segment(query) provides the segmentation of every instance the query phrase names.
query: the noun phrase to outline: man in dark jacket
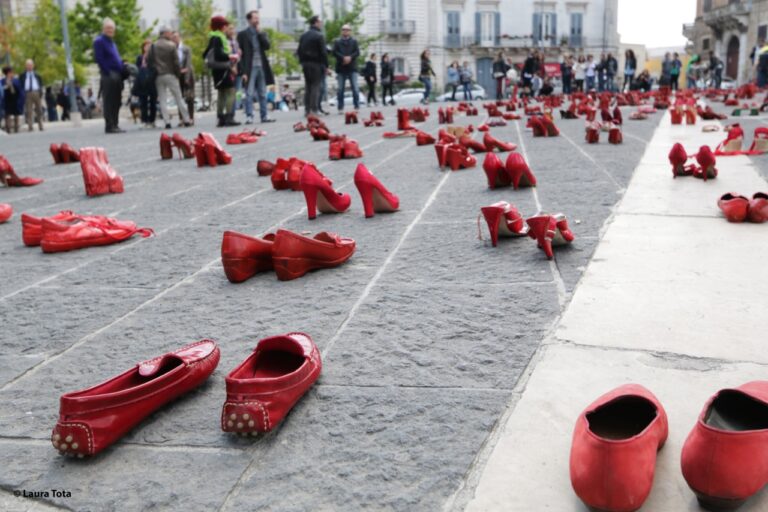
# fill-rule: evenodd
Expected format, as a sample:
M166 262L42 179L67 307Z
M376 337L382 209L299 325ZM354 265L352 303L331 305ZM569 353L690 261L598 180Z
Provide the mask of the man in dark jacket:
M615 85L614 81L618 70L618 63L615 57L609 52L606 59L605 64L605 81L606 79L605 88L607 91L614 92Z
M309 19L310 28L300 38L297 55L302 66L305 80L305 115L318 115L320 107L320 97L323 74L328 65L327 50L324 37L321 30L323 22L316 15Z
M33 131L34 120L36 116L40 131L43 131L43 114L42 103L44 92L43 83L41 78L34 68L34 62L29 58L25 64L25 72L20 75L19 79L24 89L25 103L25 116L29 131Z
M245 15L250 26L237 34L237 41L242 53L239 71L246 88L246 124L253 123L253 101L255 95L259 102L261 122L272 122L275 120L269 118L267 112L266 86L275 84L274 78L266 52L270 49L270 42L266 33L260 30L260 16L258 10L254 10Z
M353 102L355 110L359 110L359 88L358 83L357 60L360 54L359 48L357 40L351 37L351 26L347 24L342 26L342 36L334 42L333 51L336 61L336 66L335 70L337 74L338 84L338 91L337 104L339 113L342 113L344 109L344 97L346 80L350 81L353 94Z
M103 31L93 42L93 52L94 58L100 70L101 80L100 82L106 133L121 133L125 131L119 128L119 113L122 100L124 63L114 42L115 24L109 17L103 21Z

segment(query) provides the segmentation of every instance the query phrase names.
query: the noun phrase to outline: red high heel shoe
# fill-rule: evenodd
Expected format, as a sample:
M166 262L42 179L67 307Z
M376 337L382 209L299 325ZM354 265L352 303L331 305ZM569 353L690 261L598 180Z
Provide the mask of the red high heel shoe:
M60 398L59 420L53 430L51 440L54 448L62 454L82 457L95 455L114 443L145 418L161 407L205 382L217 366L220 356L219 348L213 340L204 340L185 346L180 349L140 363L124 373L89 388L64 394Z
M273 263L276 274L279 280L284 281L298 278L313 270L340 266L352 256L355 250L355 241L332 233L320 232L311 239L289 231L281 229L277 231L273 247Z
M619 144L623 143L623 135L620 127L616 125L612 125L609 132L608 142L612 144Z
M452 171L456 171L460 169L473 168L476 164L476 159L474 156L470 155L468 149L464 146L460 144L452 144L447 147L446 154L446 164L450 167Z
M165 160L173 158L172 144L171 139L166 133L161 133L159 141L160 147L160 151L161 159Z
M410 123L410 115L408 109L404 108L398 108L397 113L397 128L399 131L415 129Z
M11 205L6 203L0 203L0 224L7 222L11 218L13 214L13 210Z
M747 218L749 210L750 202L747 197L734 193L727 193L720 197L717 203L718 206L726 218L729 222L738 223L742 222Z
M486 145L482 142L475 140L469 135L464 135L459 138L459 144L463 145L465 148L473 150L476 153L484 153L488 151Z
M678 106L674 108L669 110L671 119L671 125L678 125L682 124L683 118L683 113L681 108Z
M202 167L207 165L207 153L204 141L199 136L193 141L194 154L196 161L197 167Z
M59 164L63 163L62 155L61 154L59 145L53 143L49 145L49 150L54 160L54 164Z
M62 163L68 164L66 163L79 162L80 158L79 152L66 143L62 143L59 148L59 152L61 156Z
M586 125L586 130L585 139L587 143L594 144L599 142L600 132L600 124L596 122L588 122Z
M756 192L753 196L749 203L749 210L748 217L750 222L757 223L763 223L768 221L768 194L763 192Z
M686 163L689 157L681 143L675 143L669 153L668 156L669 161L672 166L673 178L680 176L689 176L693 174L695 167L696 166L692 164L686 167Z
M362 164L358 164L354 177L354 182L361 196L364 208L366 218L373 217L376 212L393 212L399 210L399 198L384 187L378 179Z
M10 163L4 156L0 155L0 183L3 183L6 187L21 186L32 186L37 185L43 182L43 179L40 179L28 177L19 177Z
M565 245L573 241L575 238L574 234L569 229L565 215L560 213L552 215L541 214L525 220L530 229L528 233L530 237L538 242L538 247L545 252L546 256L550 260L554 258L553 250L553 246Z
M697 113L696 109L690 106L688 106L685 111L685 117L687 126L688 125L695 125L697 120Z
M511 186L511 178L504 165L497 155L492 152L488 152L485 157L483 164L483 169L487 177L489 189L494 189L497 187Z
M442 169L446 168L447 162L447 150L451 143L439 142L434 145L438 162L438 166Z
M508 237L522 237L527 235L527 229L524 223L522 216L515 206L505 201L501 201L485 207L481 207L481 214L485 218L490 234L493 248L497 246L499 236ZM481 232L478 219L478 230L479 238L482 240Z
M541 119L541 116L536 115L529 117L525 127L532 128L534 137L543 137L547 136L547 130L544 124Z
M204 142L206 153L206 159L209 166L214 167L217 165L227 165L231 163L232 159L231 155L224 151L218 142L212 134L205 132L200 134Z
M336 192L328 183L322 174L318 171L314 165L307 163L303 168L300 179L300 184L306 199L308 211L308 217L310 220L315 219L317 210L323 213L340 213L346 211L349 207L351 202L351 198L349 194Z
M616 106L613 111L613 123L617 125L622 125L623 123L623 119L622 114L620 108Z
M363 158L363 152L359 147L358 142L352 139L346 139L343 143L343 158L348 159Z
M509 152L517 150L517 145L513 143L500 141L491 135L490 133L486 132L483 137L483 144L487 151L491 152L495 148L502 152Z
M613 120L610 112L607 107L601 109L601 119L603 124L613 123L612 122Z
M346 112L345 115L345 124L349 125L350 124L358 124L358 120L357 113L355 112Z
M308 162L298 159L294 157L289 160L285 178L289 189L293 191L302 191L301 178L304 168ZM332 186L332 181L315 168L315 170L328 186Z
M240 435L256 435L274 430L284 419L293 407L312 386L320 375L322 367L320 353L313 341L307 334L296 332L263 339L258 342L252 354L226 376L226 387L227 397L222 409L221 426L223 431L236 433Z
M704 180L717 178L718 171L715 166L716 162L715 156L708 146L702 146L696 156L696 159L699 165L694 171L693 176Z
M271 176L275 168L275 164L266 160L261 159L257 163L257 174L260 176Z
M445 115L444 111L442 107L441 107L439 108L438 109L438 124L445 124L446 120L445 119Z
M551 137L560 135L559 129L556 126L552 120L550 116L542 116L541 121L545 129L547 136Z
M437 141L434 137L427 133L422 131L418 131L416 135L416 142L417 146L421 146L434 144Z
M727 128L727 138L718 145L715 151L715 155L720 156L726 156L743 154L742 150L744 134L740 125L736 123Z
M83 176L86 194L89 196L96 196L111 193L122 193L124 190L123 180L109 163L106 152L103 148L92 148L83 148L80 153L81 159L81 168Z
M195 156L193 148L193 142L185 138L178 133L173 133L171 137L171 141L173 145L177 148L179 155L180 159L190 159Z
M753 142L748 153L753 154L762 154L768 152L768 127L755 127Z
M291 161L282 158L278 158L271 173L271 179L272 185L275 190L286 190L291 188L288 180L288 170L291 165Z
M257 238L231 231L224 231L221 249L221 257L224 271L229 281L233 283L240 283L261 272L273 270L272 255L272 247L276 235L270 233L261 238Z
M521 154L513 152L509 154L506 160L505 167L510 178L513 188L517 189L521 187L535 187L537 182L536 179L525 160Z
M441 128L438 133L438 138L441 142L450 144L457 143L458 141L457 137L451 133Z

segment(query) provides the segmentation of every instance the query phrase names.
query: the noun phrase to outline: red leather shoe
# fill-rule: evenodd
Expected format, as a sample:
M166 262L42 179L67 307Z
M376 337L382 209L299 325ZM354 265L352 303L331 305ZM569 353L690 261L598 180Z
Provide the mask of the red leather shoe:
M256 143L260 139L256 135L251 132L246 131L241 133L231 134L227 135L226 143L231 145L244 144Z
M213 340L204 340L184 346L176 351L142 362L126 372L87 389L64 394L60 399L59 419L53 430L51 439L54 447L62 454L80 457L95 455L114 443L145 418L161 407L205 382L217 366L220 356L219 348Z
M21 186L32 186L37 185L43 182L43 179L40 179L28 177L19 177L8 160L4 156L0 155L0 183L3 183L6 187Z
M6 203L0 203L0 223L5 223L11 218L13 214L13 210L11 205Z
M135 223L128 221L120 221L115 219L103 217L76 217L65 221L57 221L46 218L42 218L42 235L40 245L43 252L48 253L61 252L96 246L108 245L124 241L136 234L146 238L153 234L153 230L149 228L137 228Z
M610 128L609 133L608 142L612 144L619 144L623 143L623 136L620 126L614 125Z
M556 126L552 120L550 116L544 115L546 116L541 116L541 122L543 125L547 136L551 137L560 135L559 129Z
M574 240L575 236L569 229L565 215L560 213L555 215L541 214L525 220L530 229L528 233L530 237L538 242L538 247L544 251L546 256L549 260L554 259L553 246L567 245Z
M613 116L613 123L619 126L623 124L623 119L621 111L619 107L620 106L616 106L613 111L612 118Z
M714 511L733 510L737 508L768 484L768 381L753 381L734 389L723 389L713 396L704 407L696 424L688 436L682 449L681 462L683 476L703 508Z
M497 155L492 152L487 152L482 166L487 178L489 188L493 190L497 187L511 186L511 179L504 165Z
M319 233L312 239L280 228L277 232L273 246L273 263L275 271L279 280L284 281L298 278L313 270L336 267L344 263L351 257L355 250L355 241L332 233L324 232Z
M171 141L173 145L178 149L179 155L181 159L190 159L195 156L193 148L193 142L185 138L177 133L173 133L171 137Z
M483 138L483 144L488 152L492 151L497 148L500 152L509 152L517 150L517 145L513 143L507 142L503 142L493 137L490 133L486 132Z
M695 169L695 165L692 164L687 166L685 165L689 157L681 143L675 143L670 151L668 158L672 166L673 178L680 176L691 176Z
M693 108L690 106L688 106L685 111L685 117L687 126L688 125L695 125L697 120L697 111Z
M59 148L59 153L61 157L62 163L80 162L80 157L79 152L66 143L63 143Z
M715 151L715 155L720 156L725 156L743 154L742 150L744 134L740 124L736 123L726 128L727 135L725 140L718 145Z
M465 134L459 138L459 144L463 145L465 148L473 150L476 153L484 153L488 151L486 145L482 142L475 140L469 135Z
M440 142L451 144L459 142L458 141L457 137L451 133L450 133L443 129L440 129L438 133L438 138Z
M288 162L288 167L286 173L286 182L289 189L293 191L302 191L301 178L304 169L308 162L295 158L291 158ZM328 186L332 186L332 181L318 171L317 172L322 178ZM314 168L315 165L311 164Z
M446 123L444 110L443 109L441 106L439 109L438 107L438 124L444 124Z
M431 145L435 143L436 139L428 133L422 131L418 131L416 135L416 142L417 146Z
M669 110L671 119L671 125L678 125L682 124L683 118L683 112L679 106Z
M763 223L768 221L768 193L760 192L756 192L753 196L749 203L749 210L748 217L750 222L757 223Z
M55 165L56 164L60 164L64 162L63 161L62 156L60 152L60 148L58 144L53 143L49 145L49 150L54 160Z
M248 435L269 432L276 428L300 399L313 385L321 373L322 365L319 351L309 335L297 332L261 339L251 355L226 376L227 397L222 410L221 427L223 431Z
M349 207L351 203L351 198L349 194L336 192L321 173L317 169L312 163L306 163L302 171L300 179L300 185L306 199L308 211L308 218L311 220L316 218L317 210L323 213L340 213L346 211Z
M310 127L310 134L314 141L318 141L329 140L330 134L326 128L320 127Z
M354 182L361 196L364 208L366 218L373 217L376 212L393 212L398 210L399 206L399 198L384 187L378 179L362 164L358 164L354 177Z
M439 166L441 170L445 168L447 164L447 150L451 143L439 142L434 145L438 162L438 166Z
M261 272L273 270L272 255L272 248L275 235L270 233L261 238L252 237L244 234L232 231L224 231L221 249L221 257L224 271L229 281L233 283L240 283Z
M536 187L536 179L525 160L521 154L513 152L508 155L505 165L507 171L514 189L517 189L521 187Z
M506 237L519 237L527 235L527 229L524 223L523 218L515 206L505 201L501 201L485 207L481 207L481 213L485 219L489 230L493 247L497 246L498 239L499 235ZM479 225L478 225L479 238L482 240Z
M193 142L194 146L194 154L196 161L198 167L203 167L207 165L207 153L205 143L202 138L198 136Z
M467 147L461 144L451 144L447 146L446 153L446 164L454 171L461 169L471 168L475 166L477 161L475 157L469 154Z
M345 124L349 125L350 124L358 124L358 117L356 112L349 112L345 113Z
M596 122L587 122L586 126L586 130L585 139L587 143L594 144L599 142L600 132L600 124Z
M570 456L570 475L573 488L578 497L589 507L595 510L607 512L634 512L641 508L651 491L655 469L657 453L663 446L668 436L668 420L664 409L656 397L644 387L636 384L628 384L619 387L601 396L580 415L575 425Z
M601 119L603 124L613 123L612 122L613 118L610 112L607 107L601 109Z
M165 160L173 158L172 143L171 137L170 137L165 133L161 133L159 142L160 146L160 151L161 159Z
M36 217L22 212L21 218L22 226L22 240L25 245L32 247L40 245L42 238L42 227L43 217ZM46 218L55 222L70 222L79 218L88 219L92 219L98 222L107 220L107 217L99 216L80 216L69 210L65 210Z
M329 160L338 160L343 157L344 147L344 139L336 139L334 140L330 140L329 145Z
M363 158L363 152L359 147L358 142L352 139L346 139L343 143L343 158L348 159Z
M708 179L713 179L717 177L718 172L715 166L716 164L716 157L708 146L701 146L699 151L695 157L700 167L696 167L693 173L694 177L702 179L705 181Z
M525 127L532 128L534 137L542 137L547 136L547 130L541 118L542 116L534 115L529 117L527 123Z
M726 193L718 200L717 204L729 222L733 222L735 223L742 222L747 218L750 206L750 202L747 197L734 193Z
M206 161L207 165L214 167L218 165L227 165L231 163L232 157L225 151L223 149L212 134L206 132L202 132L197 136L202 142L205 152Z
M259 176L271 176L275 168L275 164L266 160L259 160L257 163L257 172Z
M122 193L124 190L123 180L115 170L109 163L106 152L103 148L90 147L84 148L80 151L81 160L80 163L84 181L85 191L88 196L96 196L111 193Z

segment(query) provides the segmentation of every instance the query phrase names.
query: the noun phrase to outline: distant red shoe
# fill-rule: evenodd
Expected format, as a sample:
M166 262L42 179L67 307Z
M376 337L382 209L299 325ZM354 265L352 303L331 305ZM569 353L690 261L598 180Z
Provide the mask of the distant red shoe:
M551 118L545 115L546 116L541 116L541 121L544 127L547 136L550 137L559 136L560 134L559 130L554 123Z
M346 112L345 115L345 124L349 125L350 124L358 124L358 117L356 112Z
M299 132L306 131L307 128L306 127L302 122L298 122L293 125L293 131L295 132Z
M535 187L537 182L536 179L524 158L521 154L513 152L508 155L505 166L513 187L517 189L521 187Z
M408 109L404 108L398 108L397 113L397 128L399 131L415 129L410 123L410 115Z
M358 164L354 177L354 182L360 194L363 203L365 216L366 218L373 217L376 212L393 212L399 210L399 198L393 194L362 164Z
M758 192L753 195L752 201L750 199L748 218L750 222L757 223L763 223L768 221L768 193Z
M320 375L322 368L320 352L308 334L295 332L260 340L251 355L226 376L227 397L222 410L221 427L223 431L246 435L270 432L280 424L294 406L312 386Z
M209 166L214 167L218 165L227 165L231 163L232 159L231 155L225 151L223 149L215 138L211 133L201 132L198 136L195 142L196 146L201 146L205 157L204 162ZM200 160L198 157L198 166L200 166Z
M623 124L623 118L622 113L619 107L617 106L616 106L613 111L613 123L620 126Z
M79 151L73 148L67 143L63 143L59 148L59 152L61 156L62 163L80 162L80 156Z
M718 172L715 166L716 164L716 159L711 149L707 145L699 147L700 149L696 156L696 159L699 165L693 172L693 176L704 180L717 178Z
M3 183L7 187L30 186L38 185L44 181L40 179L28 177L19 177L10 163L4 156L0 155L0 183Z
M575 238L574 234L569 229L565 215L561 214L547 215L549 214L541 214L525 220L530 229L528 233L530 237L538 242L539 248L543 250L548 259L554 259L553 246L565 245L571 243Z
M257 163L257 172L259 176L270 176L273 172L275 168L275 164L266 160L259 160Z
M623 136L621 128L617 125L613 125L609 130L609 134L608 141L611 144L619 144L623 143Z
M316 141L330 140L330 133L324 128L320 127L314 128L316 127L310 127L310 133L311 137Z
M445 154L445 162L447 166L451 168L452 171L456 171L460 169L473 168L476 164L476 158L468 153L468 149L463 144L451 144L447 146Z
M54 164L59 164L63 163L62 154L61 156L60 148L58 144L53 143L49 145L49 150L54 160Z
M323 232L319 233L313 238L308 238L283 229L277 231L273 247L273 263L278 279L284 281L298 278L313 270L336 267L342 265L351 257L355 250L355 241L332 233Z
M541 118L542 116L534 115L529 117L527 123L525 127L532 128L534 138L535 137L543 137L547 136L547 130Z
M451 144L458 142L458 138L454 135L443 129L440 129L438 133L438 141Z
M166 160L173 158L172 141L170 136L165 133L161 133L159 141L160 149L160 153L161 159Z
M464 135L459 138L459 143L466 148L472 150L476 153L484 153L488 151L487 147L483 142L475 140L469 135Z
M304 193L307 204L308 214L308 218L311 220L316 218L317 210L323 213L340 213L346 211L349 207L351 203L351 198L349 194L336 192L321 173L317 169L313 164L306 163L302 171L300 179L300 186Z
M416 142L417 146L431 145L435 143L436 141L434 137L427 133L422 131L418 131L416 135Z
M63 252L90 247L108 245L124 241L138 234L145 238L151 236L154 232L149 228L137 228L135 223L128 221L120 221L115 219L103 217L77 217L64 221L58 221L47 218L42 218L42 235L40 245L43 252L48 253Z
M11 205L6 203L0 203L0 224L7 222L11 218L13 214L13 210Z
M194 389L207 380L218 364L221 352L213 340L202 340L161 356L140 363L129 370L100 384L79 391L63 394L60 399L59 419L52 433L52 444L61 454L80 457L96 455L117 441L153 412L182 395Z
M485 158L484 157L483 168L487 178L489 188L494 189L498 187L511 186L511 179L504 165L497 155L492 152L487 152Z
M259 137L255 135L251 132L245 131L245 132L229 134L226 139L226 143L230 145L246 144L255 143L259 141Z
M193 150L194 143L182 136L178 133L173 133L171 137L171 142L177 149L179 153L179 157L182 159L190 159L194 157L194 148Z
M515 206L505 201L501 201L485 207L481 207L481 213L487 222L493 248L497 246L499 236L508 237L522 237L527 235L527 230L522 216ZM481 241L483 236L480 236Z
M725 193L718 201L718 206L721 210L728 221L736 223L742 222L747 218L750 208L750 202L747 197L733 193Z
M84 148L80 151L81 160L80 161L86 193L89 196L95 196L113 193L122 193L124 189L123 179L109 163L105 148L90 147Z
M344 139L337 139L335 140L329 140L329 151L328 155L330 160L338 160L342 158L344 153Z
M517 145L513 143L500 141L491 135L487 131L483 138L483 143L487 151L492 151L497 148L501 152L509 152L517 150Z
M570 475L572 486L577 496L591 509L607 512L633 512L640 509L650 493L653 483L657 454L668 438L668 422L665 410L656 397L644 387L636 384L626 384L606 393L585 409L576 421L570 455Z
M231 283L240 283L261 272L273 270L272 255L272 247L276 235L270 233L261 238L253 237L232 231L225 231L223 236L221 250L221 258L225 274Z
M585 139L587 143L594 144L599 142L600 132L600 124L596 122L588 122L586 125Z

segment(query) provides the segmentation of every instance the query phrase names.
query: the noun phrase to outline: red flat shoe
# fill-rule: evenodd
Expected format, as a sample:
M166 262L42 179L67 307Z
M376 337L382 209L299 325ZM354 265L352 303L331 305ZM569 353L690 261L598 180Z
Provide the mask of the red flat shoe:
M483 166L487 179L489 188L493 190L497 187L511 186L511 179L504 165L497 155L492 152L488 152L484 159Z
M213 340L204 340L185 346L178 350L140 363L128 371L90 388L61 395L59 419L53 430L51 439L54 447L62 454L80 457L96 455L117 441L145 418L161 407L204 383L217 366L220 356L219 348Z
M302 333L295 332L260 340L251 355L230 373L226 377L227 398L222 409L221 425L222 431L248 435L269 432L276 428L300 399L312 386L320 375L322 368L320 352L309 335Z
M58 144L53 143L49 145L49 150L54 160L55 165L56 164L60 164L64 162L63 161L62 156L60 152L60 148Z
M257 172L259 176L271 176L275 168L275 164L266 160L259 160L257 163Z
M84 181L85 191L88 196L96 196L111 193L122 193L124 190L123 180L112 166L110 165L104 148L91 147L87 148L83 148L80 152L81 159L80 163Z
M329 160L338 160L343 157L344 147L344 140L335 139L337 140L329 140Z
M693 176L707 181L707 179L713 179L717 177L718 172L715 166L716 164L716 159L710 148L707 146L701 146L699 151L696 156L696 159L699 165L693 172Z
M127 240L136 234L140 235L145 238L155 234L151 228L137 228L135 223L128 221L122 221L105 217L76 217L65 221L55 221L48 218L42 218L42 234L40 246L44 253L62 252L96 246L109 245Z
M459 140L459 144L463 145L465 148L473 150L476 153L484 153L488 151L486 145L482 142L475 140L469 135L462 135Z
M488 152L492 151L497 148L500 152L509 152L517 150L517 145L513 143L507 142L503 142L490 135L490 133L486 132L483 138L483 144Z
M61 157L62 163L66 163L79 162L80 158L79 152L66 143L63 143L59 148L59 153Z
M734 389L719 390L705 405L695 426L688 436L682 449L681 462L683 476L703 508L715 511L736 509L768 484L768 403L768 381L753 381ZM755 510L765 508L758 506Z
M275 271L279 280L284 281L295 279L300 277L312 270L336 267L347 261L355 251L355 241L332 233L324 232L319 233L312 239L283 229L277 231L273 247L273 263Z
M37 185L43 182L43 179L40 179L28 177L19 177L8 160L4 156L0 155L0 183L3 183L6 187L23 186L32 186Z
M469 154L467 147L461 144L451 144L447 146L445 160L447 166L451 168L452 172L461 169L471 168L475 166L477 161L475 157Z
M528 231L524 223L523 218L515 206L505 201L501 201L485 207L481 207L481 214L485 218L490 234L493 248L497 246L498 238L500 235L504 237L519 237L526 236ZM482 241L482 237L478 219L478 231L479 237Z
M310 220L315 219L317 210L323 213L340 213L346 211L349 207L351 203L351 198L349 194L336 192L328 183L325 178L317 169L313 164L307 163L303 168L300 179L300 185L306 199L308 211L308 217Z
M160 147L160 151L161 159L165 160L173 158L172 143L171 137L170 137L165 133L161 133L159 141Z
M521 187L535 187L537 182L536 179L525 160L521 154L512 152L508 156L505 165L508 174L514 189L518 189Z
M417 146L431 145L435 143L436 139L428 133L422 131L418 131L416 135L416 142Z
M686 163L689 157L681 143L675 143L670 151L668 158L672 166L673 178L680 176L692 176L696 166L693 164L686 166Z
M0 223L5 223L11 218L13 214L13 210L11 205L6 203L0 203Z
M747 218L750 207L750 202L747 197L733 193L727 193L720 197L717 203L719 207L728 221L736 223L742 222Z
M241 132L243 133L231 134L227 135L226 143L230 145L245 144L256 143L259 139L257 136L250 132Z
M768 193L760 192L756 192L753 196L749 203L749 210L748 217L750 222L757 223L763 223L768 221Z
M555 215L541 214L525 220L530 229L528 233L530 237L538 242L538 247L545 252L546 257L550 260L554 258L553 246L565 245L571 243L575 238L574 234L569 229L565 215L560 213Z
M354 177L354 182L361 196L364 208L366 218L373 217L375 212L393 212L399 210L399 198L384 187L378 179L362 164L358 164Z
M29 247L40 246L42 238L42 229L43 217L36 217L22 212L21 218L22 226L22 239L24 244ZM87 220L93 220L97 222L105 222L110 218L102 216L80 216L69 210L66 210L52 216L44 217L55 222L70 222L80 218Z
M346 139L343 143L343 158L348 159L363 158L363 152L359 147L358 142L352 139Z
M651 491L655 469L657 453L663 446L668 436L668 422L665 410L656 397L644 387L636 384L628 384L619 387L598 398L579 417L575 425L570 456L570 474L572 486L578 497L590 508L606 512L634 512L641 508Z
M193 142L185 138L177 133L173 133L171 140L172 144L178 149L179 155L181 159L192 159L195 155L193 149Z
M233 283L240 283L261 272L273 270L272 255L272 248L275 237L274 233L267 234L262 238L257 238L232 231L224 231L221 249L221 257L224 270L229 281Z

